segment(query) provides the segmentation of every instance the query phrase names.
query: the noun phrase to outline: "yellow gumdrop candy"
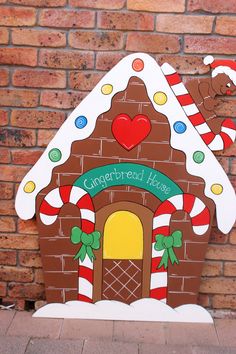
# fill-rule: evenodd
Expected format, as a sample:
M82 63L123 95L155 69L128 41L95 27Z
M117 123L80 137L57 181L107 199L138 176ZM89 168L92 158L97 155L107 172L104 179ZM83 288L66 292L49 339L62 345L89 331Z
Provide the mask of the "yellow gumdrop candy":
M223 186L220 184L213 184L211 187L211 189L212 193L216 195L220 195L223 191Z
M112 93L113 89L113 86L110 84L106 84L102 86L101 90L104 95L108 95Z
M156 92L153 97L154 102L159 105L164 105L167 101L167 95L163 92L159 91L161 92Z
M24 192L28 193L32 193L35 189L35 187L36 187L34 182L32 181L30 181L26 183L24 187Z

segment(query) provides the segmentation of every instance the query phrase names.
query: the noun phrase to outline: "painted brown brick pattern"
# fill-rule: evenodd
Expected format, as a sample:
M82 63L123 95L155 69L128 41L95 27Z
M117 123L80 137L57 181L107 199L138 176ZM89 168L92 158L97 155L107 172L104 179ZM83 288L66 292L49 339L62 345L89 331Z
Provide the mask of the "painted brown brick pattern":
M22 268L22 274L26 274L28 268L33 273L33 279L24 284L20 279L1 281L1 296L3 300L16 301L18 307L24 307L25 301L34 301L44 298L44 287L38 274L41 266L35 257L40 257L37 230L32 227L36 220L28 221L23 224L19 222L14 210L14 198L19 182L40 155L66 116L94 86L99 78L129 52L144 50L150 53L160 63L167 61L188 79L194 75L206 75L206 68L202 63L202 57L207 53L213 53L219 58L228 56L233 59L235 55L235 18L236 8L234 0L223 1L181 0L156 1L128 0L99 1L81 0L19 0L9 1L1 1L0 38L0 172L0 212L1 218L0 241L0 263L2 267ZM236 287L233 281L235 264L236 233L234 228L228 235L223 235L214 227L212 231L204 268L199 301L205 306L214 309L236 309ZM224 153L220 153L216 156L236 187L235 146ZM89 170L102 158L96 155L81 159L76 153L73 157L78 170L73 172L81 174L84 162ZM223 117L235 117L235 99L232 97L223 101L217 113ZM117 199L119 194L113 189L95 197L98 208ZM101 118L98 123L92 139L96 146L102 131L110 130L111 120ZM149 205L154 205L155 200L150 194L129 188L121 193L134 193L133 198L141 198ZM52 263L52 270L60 264L64 266L65 273L72 271L67 256L53 260L49 256L47 261ZM179 178L179 185L193 193L198 182L186 183L182 175L184 168L183 164ZM74 290L65 290L63 295L61 290L50 289L50 293L57 296L59 301L62 297L70 298ZM53 75L53 81L45 83L40 82L40 75L30 75L34 67L37 74L45 70L44 75ZM146 165L156 167L155 162L144 159L150 140L138 152L140 158L145 160ZM182 279L171 278L173 290L180 286L189 288L189 283ZM103 139L101 149L109 153L112 142L112 139ZM63 184L67 176L61 172L53 177ZM153 128L157 134L161 134L168 127L163 121L162 130ZM173 151L173 157L177 154L181 164L181 154ZM107 162L115 160L110 155ZM74 179L74 175L70 175L71 183ZM187 251L191 256L191 247ZM161 168L166 169L163 162ZM158 135L158 141L163 138ZM126 155L120 161L125 161Z

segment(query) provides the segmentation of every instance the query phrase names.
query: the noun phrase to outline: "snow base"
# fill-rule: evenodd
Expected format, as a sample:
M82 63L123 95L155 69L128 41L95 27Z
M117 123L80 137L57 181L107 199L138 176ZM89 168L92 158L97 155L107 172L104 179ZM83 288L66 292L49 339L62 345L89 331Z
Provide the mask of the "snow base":
M33 317L44 318L60 318L83 319L114 320L141 321L179 322L209 323L213 323L213 320L210 314L201 306L193 304L188 304L173 308L162 302L155 299L145 298L136 301L128 305L121 302L110 300L105 300L99 301L93 304L80 301L70 301L64 304L58 303L54 303L48 304L36 311L33 315Z

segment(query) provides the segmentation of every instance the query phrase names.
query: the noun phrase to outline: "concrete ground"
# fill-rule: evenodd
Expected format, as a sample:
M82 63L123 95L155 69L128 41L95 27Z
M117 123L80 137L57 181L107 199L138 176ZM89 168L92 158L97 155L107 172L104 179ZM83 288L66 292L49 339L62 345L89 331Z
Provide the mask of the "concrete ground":
M32 313L0 310L0 354L76 354L134 354L153 353L168 354L172 353L191 354L228 354L236 353L236 320L224 319L216 319L214 324L193 324L171 323L137 322L113 321L80 320L68 319L52 319L32 318Z

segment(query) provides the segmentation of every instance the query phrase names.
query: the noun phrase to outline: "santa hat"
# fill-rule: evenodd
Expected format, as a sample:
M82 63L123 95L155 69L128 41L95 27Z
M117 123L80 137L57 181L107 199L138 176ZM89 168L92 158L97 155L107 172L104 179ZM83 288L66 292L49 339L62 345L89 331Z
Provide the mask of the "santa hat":
M213 70L212 71L212 77L214 77L218 75L219 74L223 73L226 74L233 82L235 86L236 84L236 62L231 60L215 60L212 56L208 55L210 56L206 56L203 61L205 65L210 65Z

